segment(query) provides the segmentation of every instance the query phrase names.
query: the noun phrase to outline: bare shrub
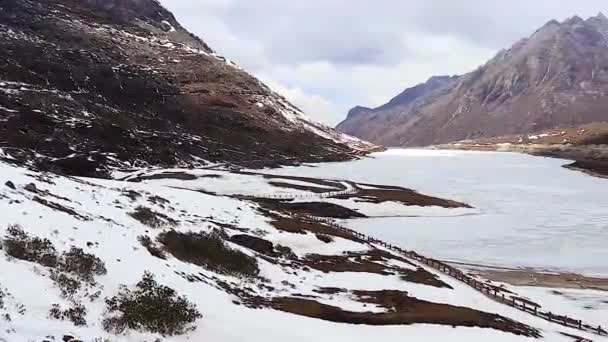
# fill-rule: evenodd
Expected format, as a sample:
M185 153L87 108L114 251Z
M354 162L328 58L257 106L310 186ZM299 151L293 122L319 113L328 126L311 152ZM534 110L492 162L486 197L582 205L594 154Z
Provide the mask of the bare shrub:
M224 237L221 233L217 232L209 234L189 232L183 233L173 230L161 233L157 240L164 245L165 250L180 260L201 266L220 273L251 277L259 274L259 268L256 259L242 252L232 249L226 245L223 239Z
M0 286L0 309L4 309L5 308L4 299L6 295Z
M330 243L334 241L334 240L331 236L322 234L316 234L316 238L321 241L325 243Z
M157 246L156 245L148 236L144 235L138 237L138 240L142 246L146 248L150 254L156 257L161 259L165 259L167 258L165 254L162 249Z
M7 230L7 234L3 240L3 244L6 254L17 259L40 264L40 265L48 267L55 267L58 261L57 252L51 241L47 239L43 239L36 237L29 236L19 225L10 225Z
M103 319L103 326L106 331L121 334L127 329L161 334L165 336L170 336L183 334L196 328L192 324L202 316L194 304L189 302L185 297L177 295L176 291L169 287L158 284L151 273L146 272L133 291L122 285L117 296L106 298L107 312L113 316Z
M138 206L134 212L129 213L129 215L143 224L152 228L156 229L169 226L176 226L178 222L164 214L157 212L149 208L142 206Z
M53 304L49 312L50 318L58 320L68 320L72 322L75 326L86 326L87 324L86 319L87 311L86 307L79 302L77 302L67 309L63 309L60 304Z
M66 299L73 300L78 292L82 287L82 281L73 277L68 274L56 270L52 270L50 277L58 288L60 289L62 297Z
M71 247L70 251L63 253L60 259L58 270L72 274L85 281L90 282L94 282L94 277L107 274L107 270L104 262L95 255L84 252L83 249L75 247Z

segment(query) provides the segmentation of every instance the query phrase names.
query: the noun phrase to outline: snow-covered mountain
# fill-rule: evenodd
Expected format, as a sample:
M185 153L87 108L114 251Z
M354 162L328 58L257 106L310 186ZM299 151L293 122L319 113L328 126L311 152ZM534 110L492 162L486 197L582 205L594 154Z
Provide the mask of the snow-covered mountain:
M444 143L460 140L536 132L557 127L575 126L583 124L608 120L608 19L602 13L584 20L576 16L562 22L550 21L529 37L521 40L508 49L500 51L495 57L474 71L459 77L433 77L427 82L407 90L388 104L347 119L337 127L342 131L387 146L419 146Z
M228 59L217 54L203 41L183 28L171 13L154 0L13 0L0 3L0 137L0 147L11 151L12 155L39 168L78 175L107 176L110 170L117 167L199 165L208 162L230 162L241 164L262 160L262 164L349 159L366 152L375 146L337 132L326 126L308 119L300 110Z

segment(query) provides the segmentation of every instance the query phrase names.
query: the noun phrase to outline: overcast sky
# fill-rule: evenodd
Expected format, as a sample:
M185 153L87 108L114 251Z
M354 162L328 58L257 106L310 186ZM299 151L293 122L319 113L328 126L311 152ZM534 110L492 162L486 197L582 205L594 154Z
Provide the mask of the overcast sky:
M172 10L182 25L202 38L215 50L236 62L291 100L314 119L333 125L344 118L348 109L356 105L379 106L406 88L424 81L433 75L460 74L470 71L482 64L502 48L507 48L521 38L528 36L550 19L562 20L576 14L585 18L601 11L608 15L608 3L604 0L511 0L507 1L469 0L314 0L297 1L275 0L160 0L168 9Z

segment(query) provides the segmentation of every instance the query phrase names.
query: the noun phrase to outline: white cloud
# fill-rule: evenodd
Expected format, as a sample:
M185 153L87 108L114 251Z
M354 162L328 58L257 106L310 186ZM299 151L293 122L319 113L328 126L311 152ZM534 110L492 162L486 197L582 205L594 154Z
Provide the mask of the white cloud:
M337 107L331 102L319 95L306 93L301 87L289 87L272 80L265 80L265 83L273 90L283 95L314 120L335 125L342 113L340 108Z
M315 119L334 125L345 117L347 110L354 105L379 106L408 87L424 81L434 75L463 74L482 64L501 48L507 48L518 39L528 36L547 21L554 18L560 20L573 15L589 16L608 9L605 0L583 0L557 3L553 0L512 0L507 7L504 3L481 0L444 1L414 0L403 1L397 0L355 1L351 0L312 0L296 2L276 0L161 0L186 28L199 35L213 48L235 61L257 76L270 83Z

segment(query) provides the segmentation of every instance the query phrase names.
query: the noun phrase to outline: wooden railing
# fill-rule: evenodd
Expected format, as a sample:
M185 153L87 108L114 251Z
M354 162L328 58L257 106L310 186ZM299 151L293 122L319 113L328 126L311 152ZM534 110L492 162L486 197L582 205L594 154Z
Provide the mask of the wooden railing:
M332 219L308 215L303 216L312 221L322 223L332 228L351 235L367 242L381 246L392 251L396 252L409 259L414 260L460 281L498 302L512 307L548 321L560 324L564 326L595 334L602 336L608 336L608 331L600 326L595 326L586 323L579 319L542 310L542 306L534 302L516 295L505 288L486 283L468 275L462 271L442 261L426 257L413 251L408 251L400 247L366 235L349 228L339 225ZM261 198L276 199L324 198L356 193L358 190L354 188L344 191L320 193L307 195L301 194L273 195L261 196Z
M542 311L542 306L527 299L519 297L514 294L507 289L486 283L479 280L466 274L462 271L441 261L423 256L413 251L409 251L405 250L400 247L366 235L346 227L336 224L335 220L307 215L305 217L312 221L322 223L332 228L352 235L367 242L378 245L400 254L406 257L417 261L456 279L472 287L495 301L502 303L549 321L557 323L567 327L574 328L603 336L608 336L608 332L600 326L594 326L585 323L581 320L547 311Z

